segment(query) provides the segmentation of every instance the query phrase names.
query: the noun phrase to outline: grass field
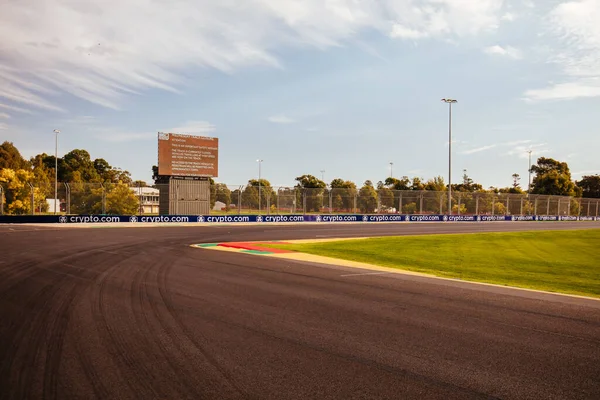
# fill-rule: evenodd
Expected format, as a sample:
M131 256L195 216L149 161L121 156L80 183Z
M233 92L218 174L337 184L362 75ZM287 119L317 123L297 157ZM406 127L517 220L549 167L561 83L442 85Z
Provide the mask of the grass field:
M557 292L600 297L600 229L570 231L539 231L512 233L493 233L384 237L330 242L295 244L276 244L268 246L307 253L432 274L437 276Z

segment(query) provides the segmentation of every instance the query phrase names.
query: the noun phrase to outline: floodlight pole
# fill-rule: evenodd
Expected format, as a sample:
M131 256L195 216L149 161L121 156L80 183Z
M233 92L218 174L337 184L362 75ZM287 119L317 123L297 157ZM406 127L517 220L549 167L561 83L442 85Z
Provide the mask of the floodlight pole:
M390 167L390 178L393 178L393 162L391 162L389 163Z
M54 204L54 214L57 214L57 207L58 197L57 192L58 182L57 175L58 170L57 165L58 165L57 160L58 159L57 155L58 139L58 135L60 131L56 129L53 131L55 134L55 183Z
M449 104L449 145L448 168L448 177L449 175L448 184L448 214L450 215L452 214L451 203L451 196L452 192L451 185L451 165L452 133L452 104L457 102L457 100L448 98L445 98L440 101L442 101Z
M528 195L530 194L531 182L531 156L532 150L528 150L529 158L528 171L529 175L528 182L528 192L527 190Z
M258 183L259 187L259 197L258 201L259 205L259 215L261 212L261 163L263 162L262 158L257 160L259 167Z

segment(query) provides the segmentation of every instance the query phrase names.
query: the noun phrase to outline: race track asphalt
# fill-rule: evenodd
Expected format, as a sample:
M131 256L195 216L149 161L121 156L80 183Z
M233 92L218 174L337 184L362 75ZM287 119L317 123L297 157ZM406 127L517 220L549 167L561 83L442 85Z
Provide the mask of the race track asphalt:
M80 229L15 225L0 225L0 399L503 399L600 399L600 301L405 275L357 275L361 270L190 248L190 244L209 242L465 232L544 229L600 228L600 223L545 223L347 224L282 226L236 226Z

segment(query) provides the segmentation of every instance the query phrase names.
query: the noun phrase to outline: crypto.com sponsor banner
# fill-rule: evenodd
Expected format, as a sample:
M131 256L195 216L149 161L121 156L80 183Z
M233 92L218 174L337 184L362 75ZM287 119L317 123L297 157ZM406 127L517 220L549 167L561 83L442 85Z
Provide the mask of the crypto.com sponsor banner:
M170 215L148 216L138 216L80 215L57 216L53 215L36 215L0 216L0 223L50 223L73 224L134 223L193 223L200 224L223 223L289 223L312 222L320 223L369 222L470 222L515 221L600 221L600 217L534 216L453 215L422 215L374 214L370 215L356 214L333 214L331 215L199 215Z

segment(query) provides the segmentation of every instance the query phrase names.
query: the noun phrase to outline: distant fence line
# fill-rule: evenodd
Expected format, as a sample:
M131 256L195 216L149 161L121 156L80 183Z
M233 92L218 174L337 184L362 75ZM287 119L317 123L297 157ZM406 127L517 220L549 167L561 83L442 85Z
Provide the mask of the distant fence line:
M393 213L398 214L448 214L447 192L406 190L376 189L322 188L275 187L217 184L211 187L211 214L317 214ZM160 184L147 187L107 183L59 183L57 211L62 214L149 215L158 214ZM451 194L452 214L457 215L550 215L573 216L600 216L600 199L578 198L563 196L536 195L481 192L455 192ZM14 189L0 184L0 214L54 214L54 184L40 185L27 183L22 187ZM180 200L206 200L206 199L181 199Z

